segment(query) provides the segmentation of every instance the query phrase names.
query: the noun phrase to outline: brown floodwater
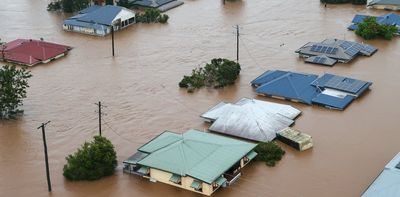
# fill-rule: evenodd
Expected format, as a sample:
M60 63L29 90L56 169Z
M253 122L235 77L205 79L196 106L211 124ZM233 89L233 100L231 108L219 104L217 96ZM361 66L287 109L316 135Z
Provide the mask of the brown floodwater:
M119 165L140 146L166 129L181 132L191 128L206 129L208 125L198 116L210 107L221 101L233 102L243 97L247 97L282 103L291 104L304 112L297 120L294 127L314 136L314 149L303 152L298 152L280 143L287 153L276 167L270 168L261 163L255 162L245 169L240 180L231 187L217 191L215 197L270 196L292 197L297 196L359 196L395 154L400 151L398 123L400 115L399 97L400 79L400 46L398 38L391 41L377 40L365 42L380 48L373 57L360 57L348 64L338 64L331 68L304 63L293 51L309 41L321 41L326 38L336 38L363 41L345 29L356 13L380 15L387 12L366 9L362 6L345 5L324 7L318 0L245 0L224 5L219 0L186 0L184 5L167 12L170 17L169 24L137 24L116 34L116 57L111 57L110 37L96 37L62 31L61 26L65 14L46 12L47 0L2 0L0 11L0 37L4 42L19 38L39 38L75 47L68 56L57 61L30 69L33 75L24 105L25 114L17 121L0 121L0 196L195 196L199 195L160 183L151 183L145 179L123 174L120 166L114 175L94 182L69 182L61 175L65 157L98 132L98 126L95 102L100 100L106 105L103 128L103 135L111 139L116 147ZM321 74L328 72L373 81L372 90L354 102L343 112L256 96L249 82L267 69L281 69ZM241 24L241 47L240 62L242 66L241 77L235 85L219 90L204 88L191 94L176 86L184 74L190 74L192 69L215 57L236 58L234 25ZM52 120L47 129L47 137L51 177L54 189L50 195L47 191L42 140L38 125L48 120Z

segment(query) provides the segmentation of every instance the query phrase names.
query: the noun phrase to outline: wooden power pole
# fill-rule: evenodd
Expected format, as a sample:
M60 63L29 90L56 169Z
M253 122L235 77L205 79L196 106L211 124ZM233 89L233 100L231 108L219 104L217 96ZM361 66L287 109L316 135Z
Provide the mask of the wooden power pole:
M46 168L46 172L48 187L48 191L50 192L52 191L51 184L49 168L48 159L47 146L46 141L45 128L48 123L50 123L50 121L49 121L45 123L40 124L42 125L37 128L38 129L42 128L42 135L44 147L45 160Z

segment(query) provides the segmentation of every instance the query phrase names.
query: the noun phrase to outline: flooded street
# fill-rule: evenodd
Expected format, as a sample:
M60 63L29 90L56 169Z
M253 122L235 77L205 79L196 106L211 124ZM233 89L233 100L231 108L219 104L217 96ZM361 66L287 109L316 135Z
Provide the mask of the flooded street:
M167 197L199 195L160 183L153 184L147 180L123 173L120 166L115 175L93 182L71 182L64 179L62 171L66 156L76 150L84 141L89 141L98 131L97 106L93 104L99 101L106 105L103 128L103 135L110 139L116 147L119 164L136 151L138 147L165 130L183 132L191 128L205 129L209 126L198 116L220 101L234 102L243 97L254 98L293 105L304 113L296 120L295 128L311 135L314 141L314 148L304 152L299 152L281 143L287 153L276 167L271 168L262 163L254 162L243 170L243 175L234 186L217 191L213 197L256 197L261 196L282 197L359 196L381 171L386 163L400 150L398 125L400 110L398 102L400 83L400 42L398 37L391 41L377 40L365 42L379 48L378 52L370 57L359 57L347 64L337 64L333 68L304 63L294 51L309 41L321 41L327 38L333 38L363 41L346 28L356 13L380 15L388 12L366 9L362 6L345 5L324 7L318 0L244 0L223 5L220 0L184 0L185 4L166 13L170 16L169 24L137 24L115 34L115 58L111 57L111 37L97 37L62 31L62 21L69 16L45 11L48 1L36 0L2 0L0 11L0 37L4 42L20 38L32 38L69 45L75 48L65 57L48 64L36 66L30 69L33 74L23 108L26 114L17 121L0 121L0 196L160 196ZM249 82L268 69L279 69L323 74L327 72L374 82L370 91L355 101L344 112L256 96ZM218 90L204 88L191 94L178 87L178 82L194 68L216 57L236 59L236 37L234 27L238 23L241 27L240 62L243 68L237 84ZM47 141L53 192L49 194L47 189L41 132L35 128L48 120L52 120L47 129Z

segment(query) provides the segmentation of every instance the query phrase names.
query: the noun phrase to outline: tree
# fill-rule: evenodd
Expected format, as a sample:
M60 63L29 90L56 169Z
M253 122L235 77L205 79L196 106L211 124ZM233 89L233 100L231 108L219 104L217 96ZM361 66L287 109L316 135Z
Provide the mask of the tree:
M113 145L107 138L99 136L95 136L93 141L89 143L85 142L73 155L66 157L67 162L64 166L63 170L63 174L67 179L72 180L96 180L113 174L117 165L116 153Z
M68 13L72 13L87 8L90 4L90 0L57 0L55 1L54 1L49 4L48 5L47 10L50 11L56 11L61 10Z
M119 0L117 3L117 5L123 7L127 8L131 8L132 7L131 2L130 4L128 0Z
M272 142L261 142L256 146L255 150L258 154L256 158L257 160L266 162L266 165L271 166L275 166L276 163L281 160L283 156L285 153L285 151L280 148L276 143Z
M397 31L398 31L396 27L391 25L381 25L377 22L375 17L366 17L363 22L359 23L357 29L355 33L365 39L373 39L378 37L382 37L387 40L391 40Z
M18 109L18 107L23 105L22 101L26 96L26 90L29 86L28 83L28 79L32 76L29 71L24 68L17 69L16 66L6 65L0 68L0 119L16 118L17 115L23 113L23 110Z
M165 14L161 14L161 13L158 9L150 8L146 8L143 13L138 13L136 16L137 22L148 23L165 23L168 21L169 17L169 16Z
M217 88L226 86L234 83L238 77L240 73L241 68L239 63L226 59L219 58L211 59L211 63L207 63L204 68L192 69L192 76L184 76L180 82L178 87L184 88L188 88L189 92L193 91L194 88L198 88L206 86Z

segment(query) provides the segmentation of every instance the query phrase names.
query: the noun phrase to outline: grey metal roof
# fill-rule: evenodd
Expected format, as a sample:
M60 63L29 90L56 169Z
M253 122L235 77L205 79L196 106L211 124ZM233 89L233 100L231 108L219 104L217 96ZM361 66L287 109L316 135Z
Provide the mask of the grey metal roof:
M224 134L231 135L256 141L272 141L276 136L277 132L293 124L295 118L302 112L288 105L272 103L253 99L243 98L234 104L226 103L220 103L205 113L200 116L208 120L214 121L208 130Z
M400 169L396 168L396 167L400 162L400 153L398 153L385 167L383 171L381 173L367 189L362 195L362 197L389 197L400 196Z
M400 0L372 0L370 1L369 1L367 5L369 6L374 5L400 5Z
M334 39L327 39L321 42L310 42L306 44L294 52L301 54L299 55L307 57L318 56L323 55L336 60L346 63L350 61L358 55L370 56L378 50L373 46L350 41Z
M309 63L318 64L329 66L332 66L337 63L337 60L330 58L325 55L320 55L316 56L312 56L305 59L305 62Z

